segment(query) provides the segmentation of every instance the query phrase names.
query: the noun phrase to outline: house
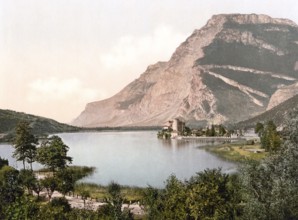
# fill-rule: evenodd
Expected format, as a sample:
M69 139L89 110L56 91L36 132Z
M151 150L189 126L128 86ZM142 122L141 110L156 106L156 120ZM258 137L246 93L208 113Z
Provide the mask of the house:
M185 122L184 122L181 120L177 118L176 117L173 121L173 123L172 127L173 131L177 132L179 136L180 135L183 133L183 132L185 128Z
M184 122L180 119L178 118L174 118L176 119L170 120L165 124L165 125L163 129L165 130L169 130L171 133L171 137L174 138L177 136L182 135L184 131L185 127L185 122Z

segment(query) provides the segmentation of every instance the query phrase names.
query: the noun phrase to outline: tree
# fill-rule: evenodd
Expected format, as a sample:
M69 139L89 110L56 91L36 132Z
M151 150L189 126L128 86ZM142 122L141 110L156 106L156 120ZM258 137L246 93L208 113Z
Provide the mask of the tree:
M145 208L146 214L148 219L151 220L158 219L162 219L162 215L164 208L164 204L162 200L162 194L161 190L154 188L151 186L150 186L146 188L143 194L143 200L142 202Z
M298 110L294 110L288 119L286 119L285 127L283 131L283 137L285 140L276 153L269 156L259 163L257 162L252 162L243 167L241 172L243 189L245 193L245 201L244 213L246 218L251 219L298 219L298 162L298 119L297 121ZM274 128L272 124L270 126Z
M215 126L213 124L211 125L210 136L212 137L216 136Z
M45 188L44 187L41 182L41 180L35 179L35 180L32 187L33 191L37 194L37 200L39 200L40 196L39 196L41 191Z
M84 203L84 208L86 205L86 201L88 198L89 196L90 198L90 192L87 190L83 189L78 192L82 199Z
M262 134L264 129L264 125L260 122L258 122L255 127L255 133L259 135L260 138Z
M241 201L240 190L240 182L236 175L231 176L221 173L221 169L215 169L211 170L206 170L197 174L196 176L191 177L189 181L182 182L172 175L167 180L165 190L160 190L149 187L145 190L144 196L144 200L143 200L148 219L234 219L241 215L241 209L239 205Z
M210 134L210 130L208 126L206 129L206 135L207 137L212 136Z
M67 166L67 164L72 162L72 158L68 156L67 155L67 154L69 147L63 143L62 139L60 137L53 135L55 136L50 137L47 141L43 142L41 146L38 148L37 153L37 158L38 162L44 165L49 168L54 172Z
M49 204L49 206L54 207L61 207L64 213L65 212L69 212L71 211L71 207L67 199L63 197L59 198L56 198L52 199L52 200Z
M36 156L36 150L37 140L35 136L31 133L31 129L28 122L24 121L20 121L22 122L19 122L16 128L16 136L14 142L14 146L15 150L13 154L17 161L22 161L23 163L23 167L25 170L25 161L27 161L30 165L31 171L32 169L32 164L35 160Z
M5 218L2 219L16 219L21 220L29 219L36 220L41 218L38 218L39 210L39 204L35 201L28 197L19 197L18 200L13 203L11 203L6 207L5 212Z
M275 123L274 125L273 121L268 121L265 125L263 129L261 127L263 126L259 125L258 126L259 128L256 127L256 128L259 132L260 137L261 141L261 144L264 149L269 152L275 152L280 148L281 144L281 139L276 129L277 129Z
M183 133L184 136L190 136L192 133L192 131L189 127L185 126Z
M102 216L108 219L122 220L126 220L133 219L132 213L131 213L129 209L126 209L122 210L122 206L124 201L124 199L121 193L121 186L115 182L111 182L108 186L108 191L109 197L105 199L107 200L107 205L103 208L105 209L100 211L100 212Z
M0 169L5 166L8 166L9 165L8 160L0 157Z
M53 198L52 200L45 205L42 206L39 212L38 218L36 219L44 219L59 220L78 219L83 219L79 217L81 216L75 216L75 218L69 218L69 214L71 213L71 209L70 205L66 199L64 198Z
M50 201L55 190L57 190L58 186L58 179L54 177L47 177L41 180L41 182L42 186L46 189L48 196L48 197Z
M29 194L32 194L33 189L34 191L35 185L37 180L32 170L21 170L19 174L19 177L21 181L21 183L27 190Z
M57 180L58 178L58 183L57 190L64 196L69 192L73 191L74 189L75 182L74 175L72 171L73 170L64 169L59 171L56 174Z
M7 166L4 166L0 171L0 199L1 203L6 204L12 203L14 202L23 195L23 190L20 183L19 175L19 171L11 167Z
M110 196L109 200L108 198L108 202L113 208L113 215L115 219L121 219L121 213L122 215L121 209L123 202L123 198L121 194L121 186L118 184L114 182L111 182L108 186L108 192Z
M231 219L235 217L234 210L235 206L234 202L235 202L233 194L234 192L230 190L229 183L229 175L221 173L221 169L214 169L212 170L206 170L191 178L188 185L188 192L186 202L188 207L190 211L190 216L195 219Z
M297 162L298 158L298 151L297 146L289 144L283 147L282 151L278 154L270 156L260 163L252 163L246 166L242 172L243 186L245 193L245 215L252 219L298 219L298 182L297 178L298 172L298 166Z
M219 136L223 136L227 133L225 129L222 125L219 125Z
M186 204L185 202L187 198L185 185L173 175L171 175L167 180L164 194L164 198L165 198L163 202L164 204L164 213L163 215L165 219L187 219L188 216Z

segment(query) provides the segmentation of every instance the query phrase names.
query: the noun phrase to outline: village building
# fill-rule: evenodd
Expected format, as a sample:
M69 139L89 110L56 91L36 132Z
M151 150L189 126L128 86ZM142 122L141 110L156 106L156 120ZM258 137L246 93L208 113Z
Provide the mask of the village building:
M171 137L174 138L183 134L185 127L185 122L184 122L180 119L178 118L174 118L176 119L170 120L165 124L164 129L167 130L171 131Z

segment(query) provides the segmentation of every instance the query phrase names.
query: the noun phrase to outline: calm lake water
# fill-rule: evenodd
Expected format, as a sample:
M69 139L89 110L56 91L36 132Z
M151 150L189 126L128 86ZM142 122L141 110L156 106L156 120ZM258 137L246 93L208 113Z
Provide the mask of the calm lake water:
M202 171L207 168L215 168L222 167L223 172L230 172L235 169L236 165L222 160L200 148L204 144L196 141L176 140L171 140L167 141L157 139L155 131L146 131L134 132L107 132L73 133L66 133L58 134L69 147L69 154L73 159L73 165L79 165L92 166L96 167L96 173L92 176L87 178L85 181L99 184L106 185L112 181L114 181L122 185L139 186L144 187L151 185L155 187L163 187L165 181L169 175L174 174L181 180L191 177L197 172ZM10 165L18 168L22 168L21 163L16 163L11 156L13 151L12 147L8 145L0 145L0 156L9 159ZM36 163L35 168L40 167Z

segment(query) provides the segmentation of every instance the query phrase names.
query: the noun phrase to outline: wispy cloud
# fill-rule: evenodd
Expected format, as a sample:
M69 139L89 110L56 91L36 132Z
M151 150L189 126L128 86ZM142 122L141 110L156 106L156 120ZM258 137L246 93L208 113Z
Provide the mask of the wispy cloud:
M28 101L34 103L38 103L52 101L71 100L75 97L77 101L81 99L85 101L86 99L91 100L97 97L97 91L89 88L83 87L82 83L79 79L75 78L65 79L60 79L52 77L53 78L48 78L38 79L34 81L29 84L29 92L27 97Z

